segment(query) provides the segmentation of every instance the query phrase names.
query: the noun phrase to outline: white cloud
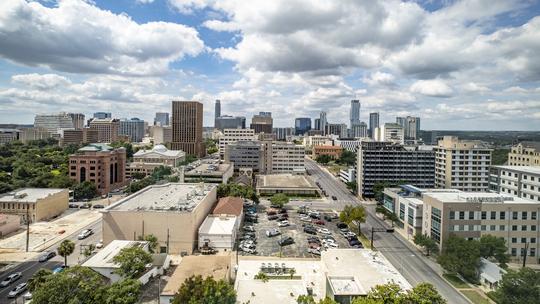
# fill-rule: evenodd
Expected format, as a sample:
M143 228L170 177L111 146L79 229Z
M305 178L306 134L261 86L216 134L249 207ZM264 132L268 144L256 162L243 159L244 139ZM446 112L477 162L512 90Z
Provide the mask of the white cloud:
M370 74L370 76L363 79L363 82L366 83L371 86L375 86L379 85L388 86L394 85L395 77L395 76L389 73L382 72L378 71L375 72Z
M23 0L0 1L0 56L12 61L31 66L45 66L55 70L76 73L96 73L130 75L155 75L167 72L169 64L182 58L187 55L194 56L203 51L204 45L195 29L179 24L164 22L152 22L139 24L124 14L115 14L109 11L102 10L91 3L80 0L60 0L57 6L50 8L43 6L37 2L27 2Z
M451 88L447 84L440 80L434 79L436 80L421 80L417 81L411 85L410 90L411 92L421 94L426 96L435 97L448 97L452 96L453 92Z
M41 74L33 73L31 74L26 74L14 75L11 77L12 83L17 84L21 84L25 86L42 90L46 90L55 88L61 86L70 85L71 81L65 77L55 74Z

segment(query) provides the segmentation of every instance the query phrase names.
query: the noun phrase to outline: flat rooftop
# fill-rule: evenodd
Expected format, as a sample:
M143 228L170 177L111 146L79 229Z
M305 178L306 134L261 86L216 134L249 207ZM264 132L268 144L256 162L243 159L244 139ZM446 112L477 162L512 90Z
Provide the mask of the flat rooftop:
M222 255L218 256L214 255L203 255L201 256L184 256L168 280L167 283L161 293L164 296L173 296L178 290L184 281L192 275L200 275L204 278L212 275L216 280L228 278L231 266L231 255Z
M115 240L103 248L96 254L81 265L85 267L98 268L119 268L119 265L113 262L113 258L120 253L121 250L125 248L129 248L137 246L139 247L143 247L147 246L148 242L144 241Z
M166 184L149 186L131 195L104 209L103 212L112 211L165 211L190 212L197 207L200 202L216 187L215 185L205 184L181 183L168 183Z
M68 191L67 189L49 188L23 188L0 195L0 202L5 202L28 203L34 203L38 200L43 199L47 197L64 191Z
M354 276L338 276L340 277L329 276L328 279L334 295L353 295L368 294L357 282Z
M331 249L322 252L321 257L321 261L325 267L325 271L330 279L335 277L335 288L346 294L351 294L356 287L359 294L367 294L372 287L392 282L398 284L402 289L407 290L412 288L408 282L397 270L380 252L376 252L366 249Z
M536 166L492 166L494 167L503 169L507 170L516 171L520 172L533 174L538 175L540 175L540 167Z
M189 170L184 173L186 175L194 176L202 174L207 175L205 176L212 175L221 176L231 168L232 164L220 163L215 162L217 163L201 163L199 164L195 167Z
M310 179L303 175L281 174L275 174L273 175L259 175L257 185L258 188L311 188L318 189Z
M525 199L523 198L511 196L503 194L494 193L464 192L426 192L423 196L428 196L438 200L442 202L453 203L480 203L503 204L539 204L539 202Z
M237 218L236 216L228 216L212 215L208 215L199 228L199 234L226 235L230 235L234 231Z

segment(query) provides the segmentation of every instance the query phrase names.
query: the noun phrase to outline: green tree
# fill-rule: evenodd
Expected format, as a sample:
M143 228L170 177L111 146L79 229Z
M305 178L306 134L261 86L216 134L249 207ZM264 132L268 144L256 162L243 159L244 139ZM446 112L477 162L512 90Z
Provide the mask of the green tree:
M133 146L130 142L122 141L117 141L110 144L111 147L116 148L124 147L126 150L126 157L130 160L132 159L134 152Z
M443 304L447 303L445 299L441 296L433 285L425 282L419 284L412 289L404 294L400 295L400 299L399 303L406 304Z
M95 184L89 181L85 181L83 182L78 184L73 187L74 197L76 200L87 199L91 199L97 196L98 192Z
M148 234L143 237L141 236L139 236L139 240L142 241L147 241L149 244L149 252L151 253L155 253L157 249L159 242L158 244L158 240L156 236L152 234Z
M83 251L83 255L86 257L88 257L92 255L95 249L95 245L94 244L90 244L86 246L85 247Z
M368 293L366 297L355 298L352 302L352 304L443 304L447 303L432 285L428 283L420 283L412 289L408 291L403 291L400 286L394 283L390 283L383 285L378 285L372 288Z
M277 193L279 194L274 194L270 199L271 205L274 206L281 208L283 208L283 206L289 202L289 200L288 196L282 193Z
M463 238L451 235L444 244L443 248L444 248L443 252L439 256L437 260L440 265L446 270L452 273L458 273L471 282L476 282L477 280L478 269L480 265L480 243L475 240L467 240Z
M67 257L73 253L75 248L75 243L70 240L65 239L62 243L61 243L57 250L59 255L63 257L64 257L64 265L67 266Z
M217 194L218 198L230 196L235 197L240 197L251 200L258 204L259 199L253 187L247 186L242 185L234 183L229 183L227 184L222 184L218 185Z
M142 172L135 172L131 173L131 178L134 179L138 179L138 180L142 179L146 177L146 174Z
M426 252L426 255L429 257L430 253L437 252L438 250L438 246L436 241L427 235L419 233L417 233L416 235L415 233L413 240L416 245L423 247Z
M141 294L141 282L137 280L133 279L126 279L114 283L107 289L106 294L106 304L133 304L138 302L139 295Z
M254 278L258 280L261 280L263 282L268 282L269 280L269 278L267 274L261 271L262 272L257 273Z
M43 284L38 284L32 294L32 304L70 304L74 303L81 304L90 304L105 303L105 296L107 288L106 284L102 276L96 272L86 267L74 266L58 274L46 276Z
M357 182L355 181L351 181L353 182L347 182L345 183L347 187L353 194L357 194Z
M506 149L505 148L501 149L494 149L492 153L492 165L504 165L508 160L508 155L510 151L510 149Z
M326 297L323 299L319 300L319 302L316 302L313 297L314 296L308 295L300 295L296 300L298 304L338 304L335 301L327 297Z
M156 180L160 180L166 176L168 176L172 174L172 170L171 167L162 165L155 168L152 174L152 177Z
M483 235L480 239L480 252L481 256L487 259L491 258L495 258L498 262L504 265L509 261L509 256L507 253L507 247L504 238L491 235Z
M203 280L199 274L198 276L192 276L186 279L182 284L178 292L174 297L172 303L175 304L197 304L201 303L208 304L236 304L236 294L233 287L224 280L220 280L216 281L212 276L210 276Z
M502 279L499 283L498 289L492 294L496 297L496 302L500 304L537 304L540 297L540 273L528 267L518 269L518 271L510 270L505 274L503 275Z
M346 205L343 210L343 211L340 212L339 219L343 222L350 226L352 224L356 224L357 226L358 231L358 235L361 235L361 223L364 223L366 220L366 212L363 206L359 206Z
M138 246L124 248L112 259L116 263L120 265L116 273L125 278L137 279L143 274L146 268L146 265L152 262L152 258L150 254Z
M328 164L332 159L332 157L328 155L321 155L317 156L315 160L316 160L316 162L323 164Z
M51 270L45 268L41 268L36 272L33 275L28 281L28 289L31 293L32 292L37 289L49 279L49 275L50 276L53 274Z
M356 162L356 153L346 150L344 150L341 154L339 160L338 158L338 163L349 166L353 166Z

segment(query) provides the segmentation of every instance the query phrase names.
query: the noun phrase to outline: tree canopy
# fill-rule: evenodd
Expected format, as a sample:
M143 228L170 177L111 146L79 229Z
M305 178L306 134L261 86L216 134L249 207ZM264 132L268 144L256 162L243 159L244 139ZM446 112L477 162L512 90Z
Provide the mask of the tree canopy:
M253 200L256 203L260 202L255 190L251 187L235 183L229 183L227 184L221 184L218 186L217 193L218 198L227 197L227 196L240 197Z
M366 297L361 298L357 298L352 301L352 304L443 304L447 303L434 287L434 286L428 283L420 283L412 289L408 291L403 291L400 286L394 283L390 283L383 285L378 285L372 288L368 293Z
M320 155L315 158L316 162L323 164L328 164L331 160L332 162L332 157L329 155Z
M498 237L491 235L483 235L480 239L480 252L481 256L487 259L493 258L503 265L509 261L509 256L507 253L507 249L506 242L503 237Z
M430 253L437 252L438 250L438 245L436 241L429 236L424 234L417 233L416 235L415 233L413 240L416 245L423 247L426 252L426 255L429 257Z
M152 262L152 258L150 254L140 247L138 246L123 248L112 260L120 266L117 273L124 278L129 279L136 279L140 277L144 272L146 268L146 265Z
M75 248L75 244L73 241L66 239L61 243L57 250L59 255L63 257L64 257L64 265L67 266L67 257L73 253Z
M288 196L282 193L277 193L279 194L274 194L270 199L271 205L274 206L281 208L286 204L290 201L289 200Z
M528 267L518 269L518 271L510 270L505 274L503 276L496 291L492 293L498 304L536 304L540 298L540 273Z
M84 182L78 184L73 187L73 191L74 197L76 200L87 199L91 199L97 196L98 192L96 186L93 182L88 181L84 181Z
M139 236L139 240L142 241L147 241L149 244L149 252L151 253L155 253L159 245L158 240L156 236L152 234L148 234L143 237L141 236Z
M201 303L210 304L236 304L236 293L232 285L223 280L216 281L212 276L210 276L204 279L199 275L197 276L191 276L184 281L178 291L175 295L172 302L174 304L197 304Z
M340 213L339 217L340 221L341 221L349 225L356 223L358 229L358 233L360 236L361 232L361 223L364 223L366 220L366 212L363 206L357 205L359 206L346 205L342 211Z
M354 152L346 150L343 150L339 159L338 158L338 163L349 166L351 166L355 165L356 161L356 155Z
M480 264L481 251L480 250L480 242L473 240L467 240L463 238L451 235L444 244L444 250L438 258L438 263L446 270L452 273L459 273L466 279L472 282L476 282L477 278L478 268Z

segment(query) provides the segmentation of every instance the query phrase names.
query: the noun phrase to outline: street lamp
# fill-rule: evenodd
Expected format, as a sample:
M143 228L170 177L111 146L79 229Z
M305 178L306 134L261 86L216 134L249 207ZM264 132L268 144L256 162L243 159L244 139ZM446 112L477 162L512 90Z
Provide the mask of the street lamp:
M372 227L371 230L371 236L370 245L372 250L374 250L374 233L377 232L393 233L394 232L394 228L378 228Z

